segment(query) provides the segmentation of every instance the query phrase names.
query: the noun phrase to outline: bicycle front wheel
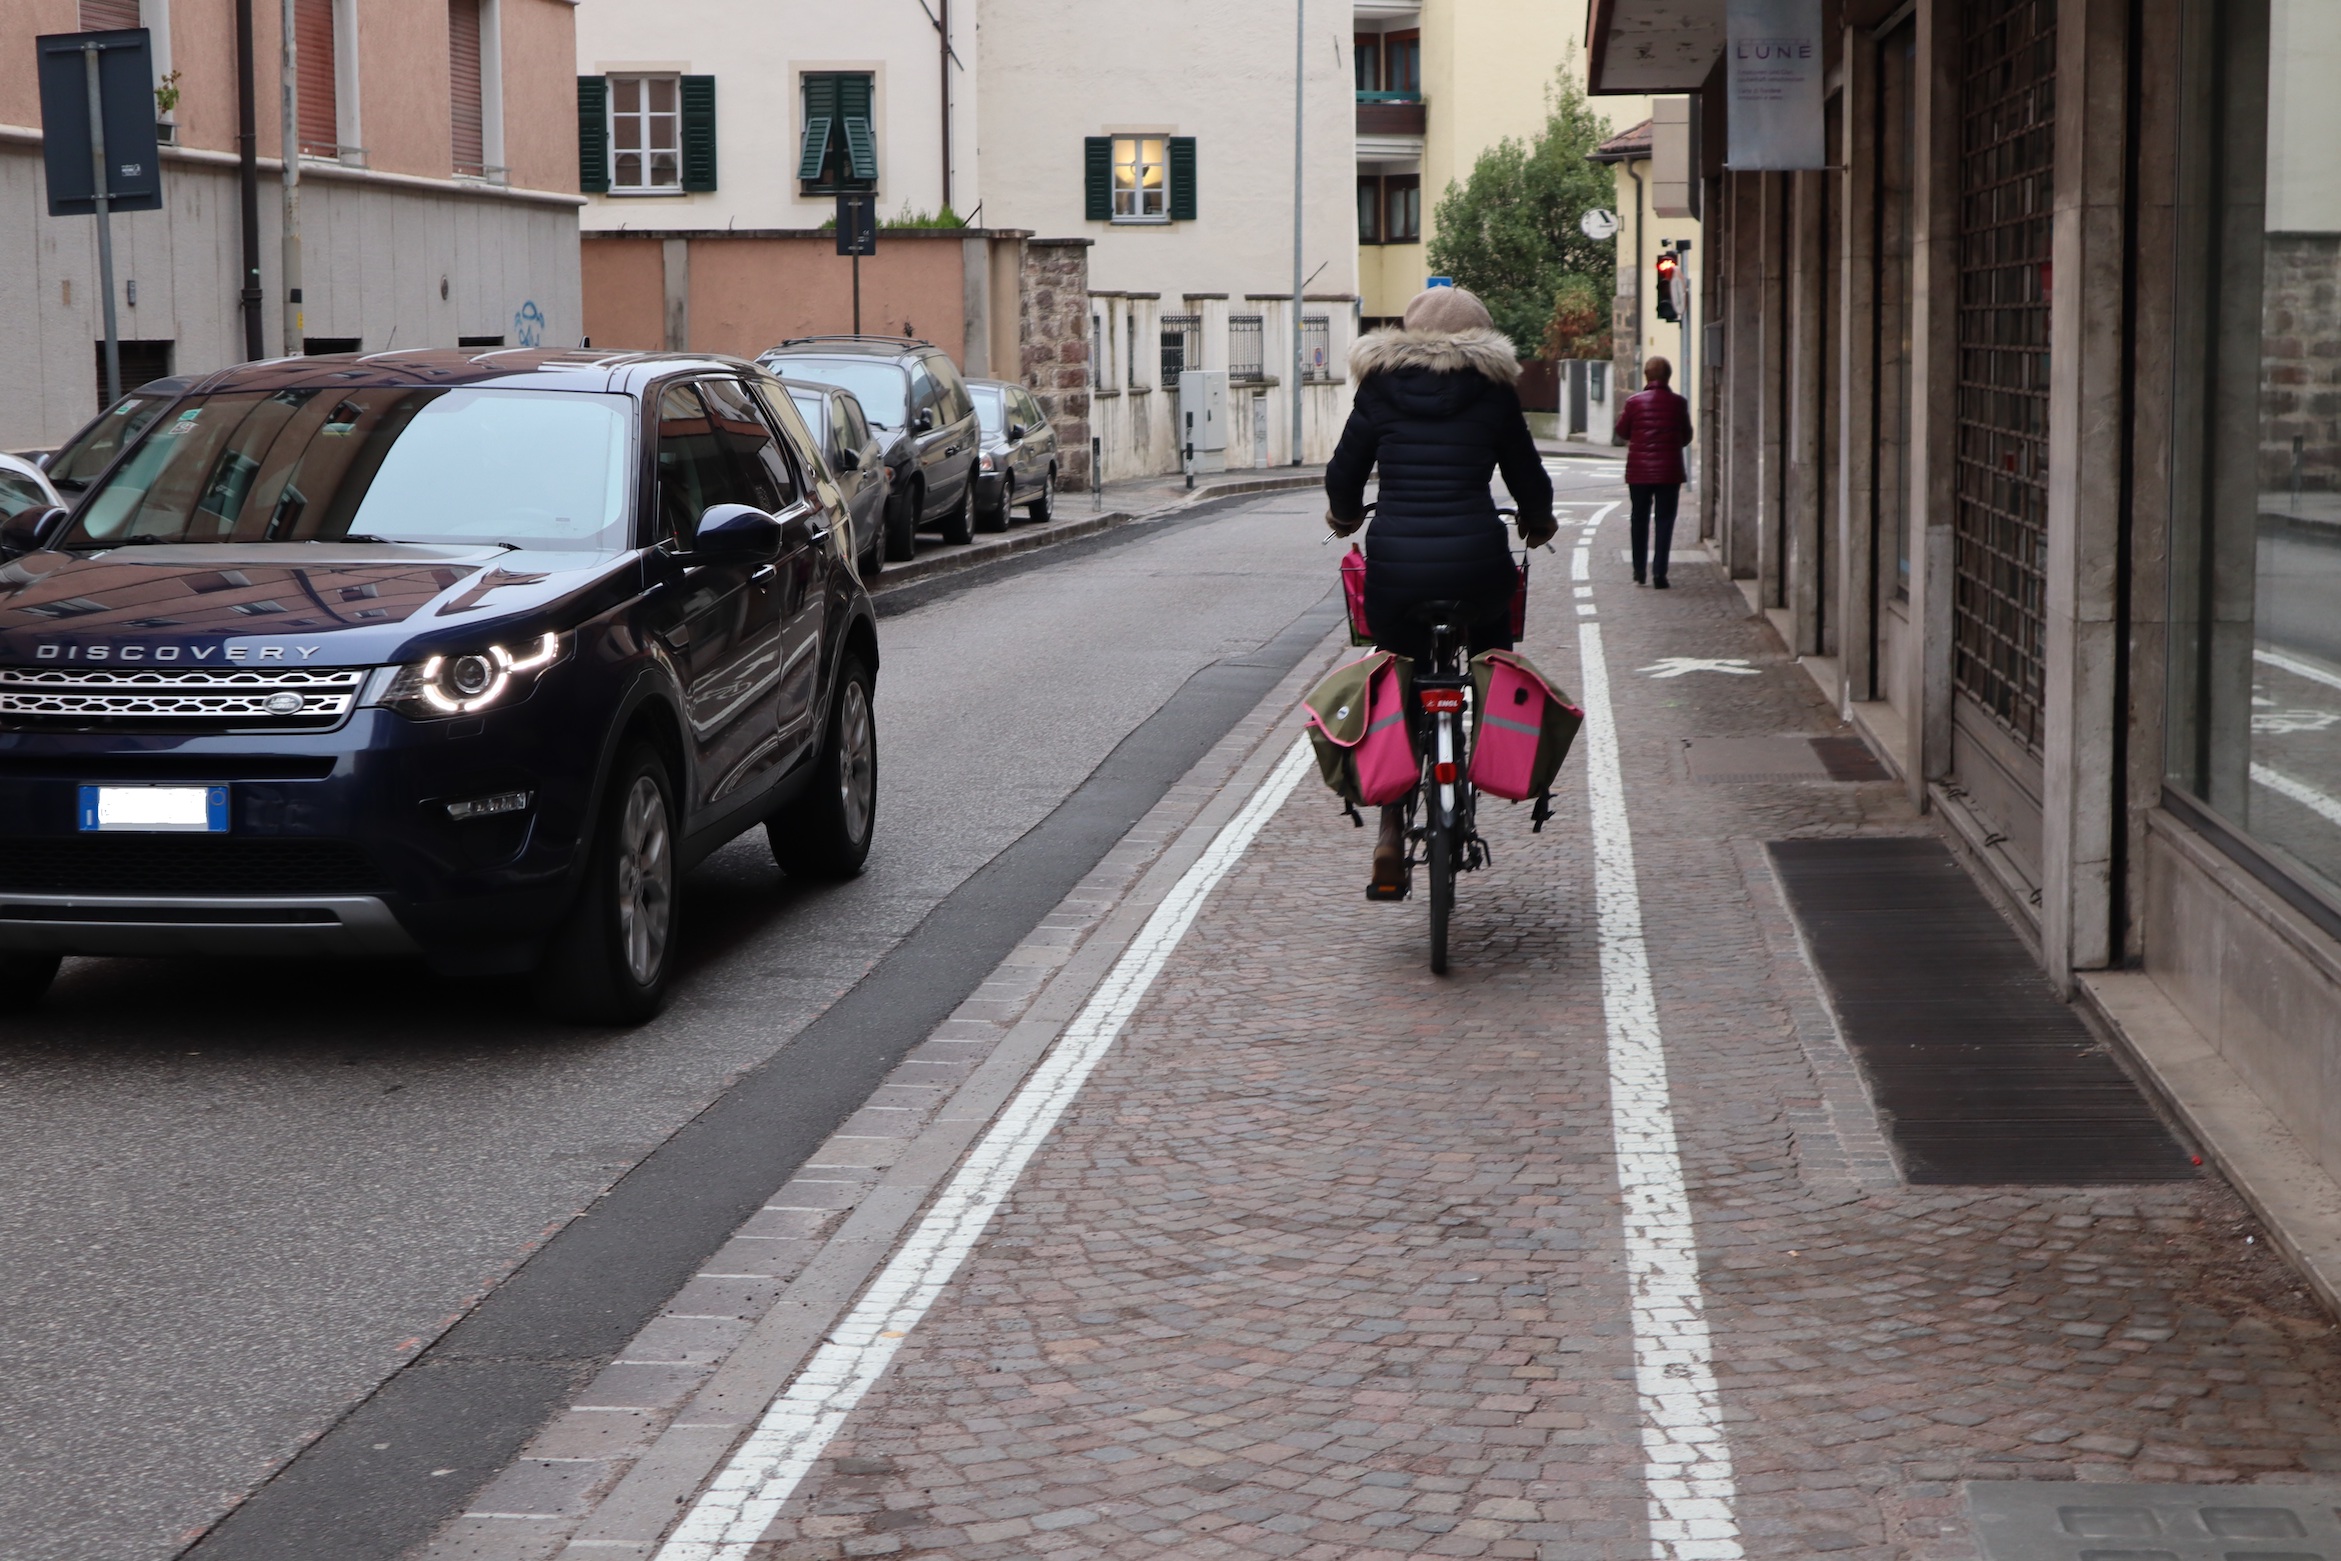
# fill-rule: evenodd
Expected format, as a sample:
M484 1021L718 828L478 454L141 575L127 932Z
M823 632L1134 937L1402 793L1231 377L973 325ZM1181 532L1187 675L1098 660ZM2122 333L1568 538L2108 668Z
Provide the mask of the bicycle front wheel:
M1430 961L1433 973L1446 974L1448 967L1448 934L1454 887L1454 841L1451 820L1445 817L1434 792L1430 800L1426 845L1429 900Z

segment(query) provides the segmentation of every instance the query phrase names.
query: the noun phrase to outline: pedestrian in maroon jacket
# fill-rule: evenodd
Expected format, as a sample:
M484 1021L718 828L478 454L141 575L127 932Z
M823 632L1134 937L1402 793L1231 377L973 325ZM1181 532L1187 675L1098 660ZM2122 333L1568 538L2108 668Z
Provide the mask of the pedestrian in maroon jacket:
M1693 427L1688 401L1671 390L1672 365L1665 357L1653 356L1645 362L1646 389L1626 400L1613 429L1629 446L1625 473L1631 497L1630 540L1634 584L1644 584L1646 574L1654 588L1668 589L1667 568L1681 485L1687 480L1681 452L1693 439ZM1656 523L1655 539L1650 534L1654 511Z

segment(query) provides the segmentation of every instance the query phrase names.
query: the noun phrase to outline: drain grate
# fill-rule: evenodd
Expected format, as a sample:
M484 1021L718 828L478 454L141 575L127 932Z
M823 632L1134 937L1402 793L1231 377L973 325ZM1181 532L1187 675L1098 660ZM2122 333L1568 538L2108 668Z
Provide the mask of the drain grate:
M1686 739L1686 763L1692 780L1712 784L1810 783L1882 781L1893 779L1858 736L1777 736Z
M1776 841L1768 849L1831 998L1845 1040L1859 1060L1907 1181L1951 1185L2075 1185L2185 1180L2198 1173L2137 1088L2072 1011L2051 993L2028 952L1939 840L1928 836Z
M1976 1481L1965 1486L1971 1515L1985 1561L2341 1561L2341 1486L2233 1486Z

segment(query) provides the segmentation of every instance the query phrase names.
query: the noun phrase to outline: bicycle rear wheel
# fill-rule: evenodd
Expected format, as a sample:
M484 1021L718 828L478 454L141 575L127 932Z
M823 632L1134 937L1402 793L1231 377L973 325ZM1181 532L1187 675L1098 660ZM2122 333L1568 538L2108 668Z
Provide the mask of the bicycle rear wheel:
M1454 888L1454 843L1451 820L1445 817L1434 789L1429 797L1426 849L1429 884L1430 965L1434 973L1445 974L1448 968L1448 935Z

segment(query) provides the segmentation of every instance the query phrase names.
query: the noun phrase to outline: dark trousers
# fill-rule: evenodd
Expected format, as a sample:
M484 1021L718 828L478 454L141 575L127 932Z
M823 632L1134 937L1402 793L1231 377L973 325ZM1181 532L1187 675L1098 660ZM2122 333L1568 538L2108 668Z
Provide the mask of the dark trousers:
M1630 539L1633 576L1638 583L1646 576L1664 584L1680 495L1680 484L1631 484ZM1650 533L1654 510L1656 525L1655 539Z

